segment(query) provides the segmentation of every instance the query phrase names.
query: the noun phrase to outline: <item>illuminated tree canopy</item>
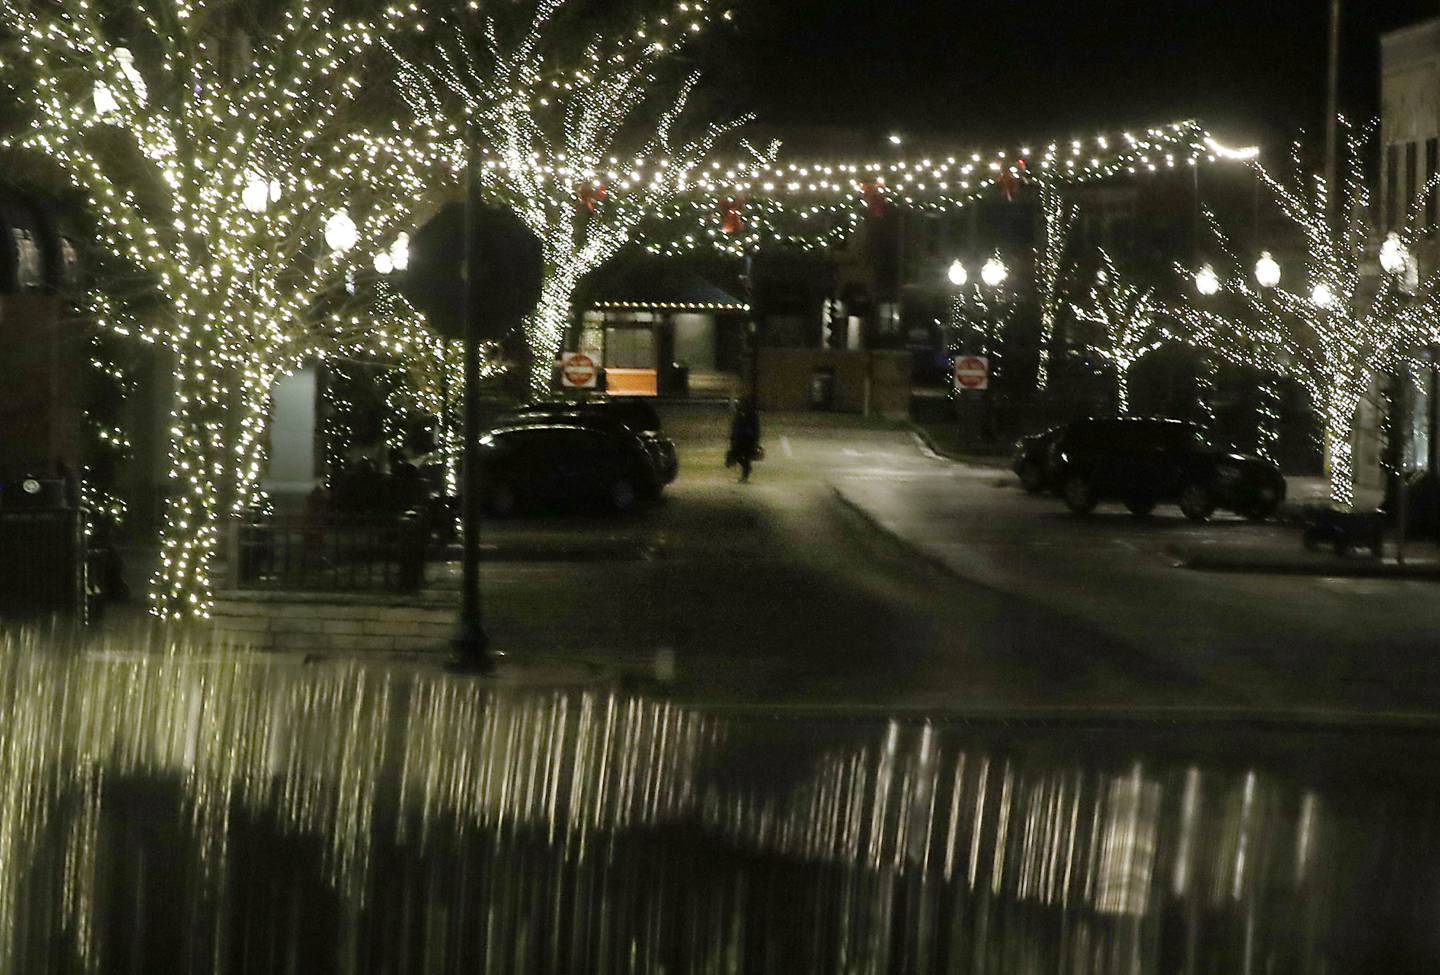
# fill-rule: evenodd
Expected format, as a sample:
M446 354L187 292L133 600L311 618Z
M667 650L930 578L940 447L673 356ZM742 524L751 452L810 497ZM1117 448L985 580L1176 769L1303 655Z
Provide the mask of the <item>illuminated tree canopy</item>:
M1219 295L1196 295L1191 288L1187 302L1173 311L1188 340L1232 362L1291 377L1308 392L1321 419L1331 502L1346 508L1354 503L1353 439L1358 407L1377 376L1397 367L1411 348L1427 338L1435 312L1440 276L1433 274L1419 284L1417 296L1406 295L1388 274L1378 285L1370 267L1376 237L1370 215L1371 196L1363 165L1371 131L1344 126L1347 163L1333 217L1324 178L1302 172L1296 150L1293 177L1281 180L1256 162L1257 173L1273 202L1304 244L1304 271L1289 277L1299 283L1295 291L1283 281L1265 289L1256 284L1212 213L1207 215L1216 242L1229 266L1218 277ZM1403 246L1414 244L1416 206L1411 207L1412 218L1397 238ZM1182 267L1178 271L1188 280L1196 271Z
M4 147L44 155L87 196L111 273L92 297L99 325L165 347L174 354L176 384L171 422L169 498L152 596L154 611L165 617L205 615L211 605L212 571L223 513L250 503L262 468L264 408L272 382L317 349L331 320L347 313L346 272L353 257L388 244L411 205L371 179L378 149L363 136L356 110L364 62L375 57L380 30L365 22L342 19L328 6L293 1L259 24L249 3L155 0L129 8L101 8L84 0L0 0L4 25L11 30L1 75L29 114L26 126Z

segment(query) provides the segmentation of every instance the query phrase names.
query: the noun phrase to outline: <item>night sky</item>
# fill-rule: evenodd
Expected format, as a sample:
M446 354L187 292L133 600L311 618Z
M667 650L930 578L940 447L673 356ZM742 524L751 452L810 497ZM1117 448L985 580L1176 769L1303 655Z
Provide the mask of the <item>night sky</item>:
M737 3L734 29L710 44L702 57L722 108L754 110L764 126L826 125L857 129L876 139L891 130L947 141L1040 139L1194 116L1220 134L1274 142L1318 128L1324 109L1327 0L950 0L753 0ZM1357 119L1378 114L1378 34L1440 13L1440 0L1345 0L1342 109Z

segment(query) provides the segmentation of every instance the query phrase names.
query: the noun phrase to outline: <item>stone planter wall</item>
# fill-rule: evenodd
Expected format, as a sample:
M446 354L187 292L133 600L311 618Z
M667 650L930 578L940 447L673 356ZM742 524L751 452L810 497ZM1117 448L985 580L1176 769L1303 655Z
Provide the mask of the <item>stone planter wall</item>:
M389 596L382 594L327 594L260 591L231 591L218 593L213 614L216 639L253 649L289 652L370 651L448 651L448 643L455 630L458 611L458 594L453 592L425 592L408 596Z

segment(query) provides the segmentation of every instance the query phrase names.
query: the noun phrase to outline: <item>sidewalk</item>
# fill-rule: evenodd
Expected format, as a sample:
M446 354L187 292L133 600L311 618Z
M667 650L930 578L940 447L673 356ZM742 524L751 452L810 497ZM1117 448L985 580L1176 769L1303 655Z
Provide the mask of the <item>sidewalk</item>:
M1329 548L1305 549L1300 528L1305 507L1328 504L1328 484L1322 476L1287 476L1287 500L1277 514L1279 525L1270 527L1269 540L1238 543L1214 540L1170 544L1166 550L1177 559L1177 566L1204 571L1324 576L1337 577L1440 580L1440 547L1431 541L1407 539L1403 563L1392 531L1387 528L1382 557L1376 559L1366 550L1341 556ZM1377 510L1384 495L1379 489L1357 489L1354 509L1360 513Z

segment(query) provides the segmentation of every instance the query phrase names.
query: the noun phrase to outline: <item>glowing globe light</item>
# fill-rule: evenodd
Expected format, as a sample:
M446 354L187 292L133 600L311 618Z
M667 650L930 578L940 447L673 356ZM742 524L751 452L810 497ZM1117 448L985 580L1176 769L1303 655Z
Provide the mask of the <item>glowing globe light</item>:
M968 279L968 274L962 263L957 259L948 267L947 276L951 284L957 287L961 287L965 285Z
M246 184L242 191L241 200L244 207L252 213L263 213L271 201L271 194L270 185L258 177L252 177Z
M93 92L93 102L96 113L100 115L110 114L118 110L118 104L111 89L102 82L95 85Z
M1331 288L1324 282L1319 282L1313 288L1311 294L1311 301L1317 308L1326 309L1332 307L1335 302L1335 295Z
M998 287L1008 277L1008 269L1002 260L997 256L993 256L986 261L981 270L982 281L989 287Z
M1257 282L1264 288L1272 288L1279 284L1281 277L1281 268L1269 252L1265 251L1261 255L1255 266L1254 271Z
M1387 274L1398 275L1405 269L1409 255L1397 233L1392 231L1387 236L1380 249L1379 260L1383 269Z
M393 268L398 271L403 271L408 268L409 252L409 235L402 232L391 246L387 256Z
M358 231L354 222L346 211L337 211L328 218L324 227L324 238L327 245L333 251L339 253L347 252L354 247L358 239Z
M1202 296L1211 296L1218 292L1220 285L1219 278L1211 266L1205 265L1195 276L1195 282L1197 290Z
M373 265L376 271L383 275L388 275L395 269L389 254L382 252L375 255L373 261Z

